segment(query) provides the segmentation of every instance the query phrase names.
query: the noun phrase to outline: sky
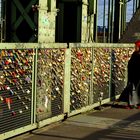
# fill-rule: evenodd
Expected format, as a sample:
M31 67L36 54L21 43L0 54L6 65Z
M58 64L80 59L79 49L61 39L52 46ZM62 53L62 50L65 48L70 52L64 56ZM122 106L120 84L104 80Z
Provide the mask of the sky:
M103 26L103 19L104 15L103 12L104 14L103 8L104 10L104 0L98 0L98 24L99 26ZM132 16L133 12L133 0L130 0L127 4L127 12L126 10L127 14L126 21L129 22ZM105 25L107 25L107 21L108 9L108 0L106 0L106 8L105 12L106 10L105 14L106 20L104 21L106 21Z

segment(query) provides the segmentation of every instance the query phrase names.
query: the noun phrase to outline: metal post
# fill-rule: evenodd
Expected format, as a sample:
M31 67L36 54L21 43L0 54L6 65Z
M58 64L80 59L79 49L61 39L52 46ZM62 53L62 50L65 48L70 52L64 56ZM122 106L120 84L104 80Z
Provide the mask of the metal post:
M105 23L106 17L105 13L106 9L106 0L104 0L104 5L103 18L103 41L105 44L105 27L106 29Z
M37 95L37 64L38 60L37 62L38 58L38 47L34 49L34 56L33 61L34 59L33 66L33 76L32 80L33 78L32 82L33 80L32 89L32 107L33 107L32 111L31 115L32 113L32 121L30 122L35 123L36 122L36 118L37 110L36 109L37 101L36 97L37 99L36 93Z
M126 24L126 0L123 0L123 4L121 10L122 8L122 23L121 27L122 27L121 31L121 35L125 30Z
M113 36L113 42L116 42L114 43L118 42L119 32L119 20L120 16L119 18L120 14L120 2L117 0L115 2L114 18L114 29L113 33L114 31Z
M110 0L108 2L108 28L107 41L109 44L110 40L110 35L111 27L110 29L111 25L111 14L110 9L111 5L109 4L111 4Z
M138 0L136 0L136 10L138 6Z
M89 103L90 105L94 103L93 100L94 96L93 89L93 83L94 69L94 58L95 60L94 55L94 48L92 46L92 68L91 75L90 88L90 95L89 99L90 97L89 101L90 99Z
M110 14L111 18L110 20L111 20L110 28L111 27L110 41L111 42L113 42L113 35L114 23L113 25L114 21L114 15L113 17L114 11L114 0L111 0L111 16Z
M121 8L123 3L122 2L121 0L119 1L115 1L115 5L114 18L114 31L113 38L113 42L118 42L121 36L121 24L122 26L121 22L122 12Z
M94 0L94 15L93 19L94 17L93 21L94 19L93 25L94 23L93 28L94 31L93 32L93 39L96 43L97 41L97 9L98 11L97 7L98 9L97 4L97 0Z
M47 17L48 13L47 14L48 6L47 8L48 4L48 1L46 0L39 0L39 4L40 6L39 11L39 15L38 28L39 26L38 31L38 42L41 43L45 43L48 38L46 35L46 32L43 31L46 30L47 31L48 24L51 24L49 23L50 21L48 19L48 15ZM45 20L44 21L44 22L41 21Z
M124 4L125 2L124 7L124 15L123 13L124 17L124 30L122 31L125 31L126 27L126 5L125 1L127 0L124 0Z
M67 48L65 52L65 62L64 77L64 94L63 97L64 95L63 104L63 113L70 113L70 82L71 68L71 48Z
M113 51L111 47L110 50L110 73L109 86L109 97L111 100L112 96L112 92L113 94L112 87L112 75L113 71L112 73L113 67L112 66L112 62L113 58L112 60L113 54L112 56Z
M118 39L122 38L121 37L121 33L122 25L122 5L124 3L120 0L119 5L119 30Z
M135 12L135 0L133 0L133 16Z
M1 1L1 42L5 42L6 36L6 1L2 0Z

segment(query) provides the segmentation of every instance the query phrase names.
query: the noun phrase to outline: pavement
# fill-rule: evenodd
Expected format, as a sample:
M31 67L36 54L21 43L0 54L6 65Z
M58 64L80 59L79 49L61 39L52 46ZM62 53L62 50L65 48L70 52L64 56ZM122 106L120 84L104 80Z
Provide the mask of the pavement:
M11 140L140 140L140 109L127 109L123 108L120 106L106 106L108 107L104 107L100 110L94 110L73 116L69 118L68 118L64 121L58 122L33 131L10 139Z

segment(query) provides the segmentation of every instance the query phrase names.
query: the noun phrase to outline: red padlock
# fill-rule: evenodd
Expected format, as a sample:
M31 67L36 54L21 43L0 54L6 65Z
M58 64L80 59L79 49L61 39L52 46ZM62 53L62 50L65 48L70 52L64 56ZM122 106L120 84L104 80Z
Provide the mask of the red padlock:
M11 108L12 99L10 98L5 98L5 101L8 106L9 111Z
M5 62L6 65L9 65L10 62L7 60Z
M83 57L83 53L79 50L78 49L77 56L77 57L80 61L80 63L82 63Z
M16 77L16 73L14 72L13 72L10 74L14 77Z
M13 79L13 82L16 83L17 83L17 79Z

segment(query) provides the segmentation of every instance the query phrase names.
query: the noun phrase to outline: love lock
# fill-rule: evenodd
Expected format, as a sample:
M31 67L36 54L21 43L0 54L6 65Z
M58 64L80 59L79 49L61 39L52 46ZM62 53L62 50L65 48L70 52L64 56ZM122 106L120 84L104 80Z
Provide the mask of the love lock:
M107 47L106 49L102 48L97 48L99 49L94 49L94 59L93 66L94 64L93 73L94 73L93 80L93 86L96 93L100 90L104 90L105 86L108 86L110 77L110 55L109 57L110 53L110 51Z
M11 98L5 98L5 101L8 106L8 109L11 110L11 106L12 100Z
M42 85L39 87L43 87L40 89L38 86L37 88L39 95L38 93L37 98L39 101L41 97L42 99L42 95L45 96L46 96L46 93L49 100L49 108L47 110L51 111L50 105L51 101L54 103L61 99L61 103L62 103L62 93L61 89L63 88L63 83L62 85L64 74L62 65L63 63L61 62L64 62L64 58L62 52L58 49L43 49L38 52L42 55L39 55L38 60L38 76L39 78L38 83L39 81L38 85ZM37 105L38 103L37 111L39 108L43 108L41 104L42 100L40 103L38 101ZM61 104L60 104L58 104L58 108L56 107L59 111L59 105L61 108Z
M3 72L1 70L0 72L0 87L4 85L6 80Z

